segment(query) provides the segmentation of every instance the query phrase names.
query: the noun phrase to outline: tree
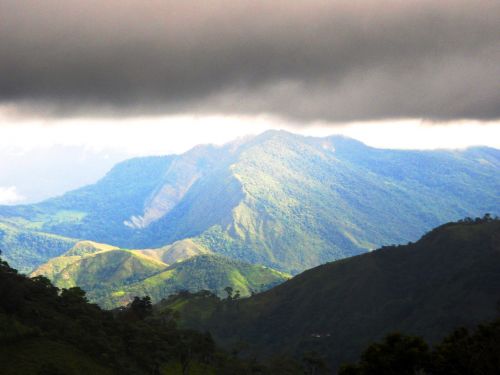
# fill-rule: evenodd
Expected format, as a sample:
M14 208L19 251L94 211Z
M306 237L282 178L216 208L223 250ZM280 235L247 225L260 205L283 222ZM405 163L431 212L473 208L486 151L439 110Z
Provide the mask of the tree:
M481 325L472 333L465 328L460 328L456 330L448 336L440 343L436 345L432 354L432 362L430 368L430 372L434 375L448 375L471 374L491 375L500 373L500 318L492 323Z
M382 342L372 344L362 353L359 365L343 365L339 371L339 375L376 375L380 374L389 375L413 375L422 371L428 367L430 356L429 348L426 342L420 337L403 335L399 333L393 333L386 336Z
M131 310L135 315L138 318L142 320L148 316L152 314L153 309L151 299L148 295L142 298L136 296L130 306Z
M66 289L62 289L61 293L61 297L63 301L70 304L81 303L87 303L88 301L86 297L86 292L79 287L71 287L73 288Z
M5 272L13 273L17 273L17 270L11 268L8 263L1 258L2 252L1 248L0 250L0 269L1 269Z
M230 300L232 300L233 296L233 288L229 286L228 286L223 290L225 291L227 295L227 299Z
M50 280L46 277L41 275L34 277L31 279L33 282L34 290L38 292L40 294L48 296L48 295L53 296L54 296L58 295L59 289L52 284Z
M235 300L239 299L241 296L239 289L238 291L237 289L233 298Z
M324 358L317 353L313 351L314 352L310 352L304 353L302 360L306 371L306 374L311 375L315 375L324 374L328 372L328 367Z
M191 330L186 330L180 335L180 339L178 342L178 355L183 375L189 374L189 367L193 361L197 361L201 363L206 363L210 362L215 352L215 344L210 334L205 332L204 334Z

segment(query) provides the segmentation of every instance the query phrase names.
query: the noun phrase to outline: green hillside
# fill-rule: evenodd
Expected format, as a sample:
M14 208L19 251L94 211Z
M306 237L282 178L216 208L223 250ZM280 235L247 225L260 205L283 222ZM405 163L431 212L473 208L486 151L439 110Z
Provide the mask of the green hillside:
M195 247L191 241L186 240L169 247L155 250L126 250L103 244L87 241L78 242L75 246L61 256L52 259L37 268L30 276L34 277L41 275L48 277L58 288L80 287L87 292L90 300L106 308L112 308L130 303L135 296L150 296L154 303L181 290L196 292L204 289L222 296L226 287L231 287L235 290L239 290L241 296L248 296L253 292L265 290L286 280L289 276L275 270L214 255L199 255L201 250ZM170 265L165 262L168 258Z
M414 244L386 247L373 252L323 265L307 271L268 291L240 301L219 301L212 297L185 298L180 295L162 303L164 308L173 307L179 311L185 325L208 330L223 344L230 346L242 341L250 343L249 353L264 356L280 353L295 355L306 352L314 351L326 356L334 367L345 361L356 360L364 347L391 332L398 331L421 336L433 343L455 328L461 326L471 327L481 321L496 317L500 293L500 220L478 219L479 220L446 224L431 231Z
M114 285L120 285L137 281L162 270L167 266L164 263L141 255L135 254L129 251L120 249L105 251L81 257L69 256L64 256L50 260L49 263L41 266L31 274L31 276L44 275L53 281L54 285L61 288L67 288L78 286L87 291L97 288Z
M26 278L0 259L0 373L7 375L23 375L27 374L52 375L122 374L195 375L289 375L332 374L332 367L328 368L319 353L306 352L296 360L281 356L268 360L244 359L236 354L247 346L239 341L239 349L230 353L220 350L209 333L177 328L175 310L168 310L168 303L175 299L175 309L193 313L193 300L197 301L197 309L204 303L204 310L196 312L198 317L215 312L219 313L239 307L239 301L233 298L222 302L213 295L205 293L183 293L153 307L147 298L135 299L129 307L109 312L87 302L84 292L78 288L58 290L44 277ZM420 338L396 333L387 335L382 341L371 344L363 351L359 363L343 367L339 375L394 374L497 374L500 367L498 352L500 345L500 319L481 325L474 330L459 329L449 334L439 343L434 343L432 349ZM337 341L326 350L335 352L344 342ZM291 317L298 310L297 306L288 312ZM315 339L328 338L315 333ZM225 321L228 326L233 327L232 321ZM232 333L237 335L240 327Z
M89 239L104 243L115 243L115 241L96 240L102 237L114 239L123 236L131 236L123 221L143 209L144 203L156 188L161 185L164 172L175 157L167 156L165 157L149 157L127 160L116 165L106 176L96 183L67 193L60 197L49 199L39 204L15 206L3 206L0 210L0 216L4 220L14 221L21 227L29 228L34 227L40 230L61 234L73 233L72 238Z
M29 272L35 267L45 262L54 257L61 255L75 244L77 240L53 234L41 232L24 228L20 228L16 225L5 222L0 222L0 248L4 253L4 258L9 262L18 265L19 271L24 272Z
M172 316L168 318L153 316L151 302L147 298L135 300L129 307L112 312L102 310L94 304L88 303L84 292L78 288L58 290L44 277L29 278L19 274L0 258L0 347L0 373L7 375L89 375L125 374L136 375L156 374L161 375L228 375L239 374L281 375L304 374L300 367L292 373L285 368L239 359L221 350L215 345L210 335L190 330L178 329Z
M321 138L305 137L281 131L270 131L257 136L222 146L199 146L181 155L133 159L119 164L97 183L35 205L26 206L0 207L0 221L14 221L25 227L36 225L40 231L116 245L122 248L158 248L191 238L194 246L232 258L293 273L330 261L354 255L388 244L413 241L434 226L466 216L476 216L486 212L500 214L498 194L500 187L500 151L488 148L448 151L404 151L374 149L354 140L338 136ZM28 268L28 264L16 260L14 265Z
M188 238L188 239L181 240L169 245L156 249L133 250L134 253L142 254L146 256L154 258L167 264L172 264L182 260L184 260L194 256L210 253L210 250Z
M207 290L221 297L226 296L225 288L230 287L242 297L249 297L252 293L266 290L287 280L289 275L262 266L254 265L214 255L200 255L174 264L163 271L134 283L115 288L111 292L100 289L90 290L89 297L104 307L113 307L126 304L132 300L134 296L150 296L155 303L170 295L184 290L192 292Z

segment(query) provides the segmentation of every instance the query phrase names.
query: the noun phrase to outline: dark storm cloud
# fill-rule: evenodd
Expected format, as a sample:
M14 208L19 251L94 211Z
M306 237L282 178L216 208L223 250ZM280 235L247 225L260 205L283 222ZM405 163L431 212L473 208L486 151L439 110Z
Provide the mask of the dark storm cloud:
M135 115L185 112L249 114L266 112L296 119L338 121L408 117L436 119L498 119L500 115L500 0L447 0L283 1L187 0L181 1L81 0L0 0L0 102L11 104L24 110L55 115Z

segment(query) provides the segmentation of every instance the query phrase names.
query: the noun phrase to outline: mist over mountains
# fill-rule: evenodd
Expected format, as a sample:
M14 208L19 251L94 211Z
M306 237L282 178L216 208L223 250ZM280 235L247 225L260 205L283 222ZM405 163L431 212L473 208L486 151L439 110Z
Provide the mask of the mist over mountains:
M95 182L118 162L127 159L127 153L114 150L93 150L83 146L50 145L24 149L18 146L5 148L0 145L1 170L0 177L0 204L31 204Z
M181 155L138 158L119 163L98 182L37 204L0 207L0 220L2 227L0 246L6 249L5 256L13 265L28 270L69 249L79 238L131 249L159 248L186 238L216 254L293 273L330 261L361 253L383 245L413 241L429 229L444 222L467 216L479 216L486 212L500 213L498 194L500 187L500 150L480 147L463 150L409 151L375 149L352 139L336 136L322 138L306 137L282 131L269 131L258 136L236 141L223 146L201 145ZM43 255L47 246L37 239L38 233L48 233L60 241L62 237L72 239L70 246L62 246ZM26 252L21 256L14 245L22 243L29 249L32 242L37 242L33 260L26 261Z

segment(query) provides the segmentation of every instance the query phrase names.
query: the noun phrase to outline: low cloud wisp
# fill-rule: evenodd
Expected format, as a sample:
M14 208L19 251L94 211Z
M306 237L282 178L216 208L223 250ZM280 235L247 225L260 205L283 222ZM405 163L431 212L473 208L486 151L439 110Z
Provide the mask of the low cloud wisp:
M25 200L25 197L18 193L17 188L14 186L4 187L0 186L0 204L15 204L20 203Z

